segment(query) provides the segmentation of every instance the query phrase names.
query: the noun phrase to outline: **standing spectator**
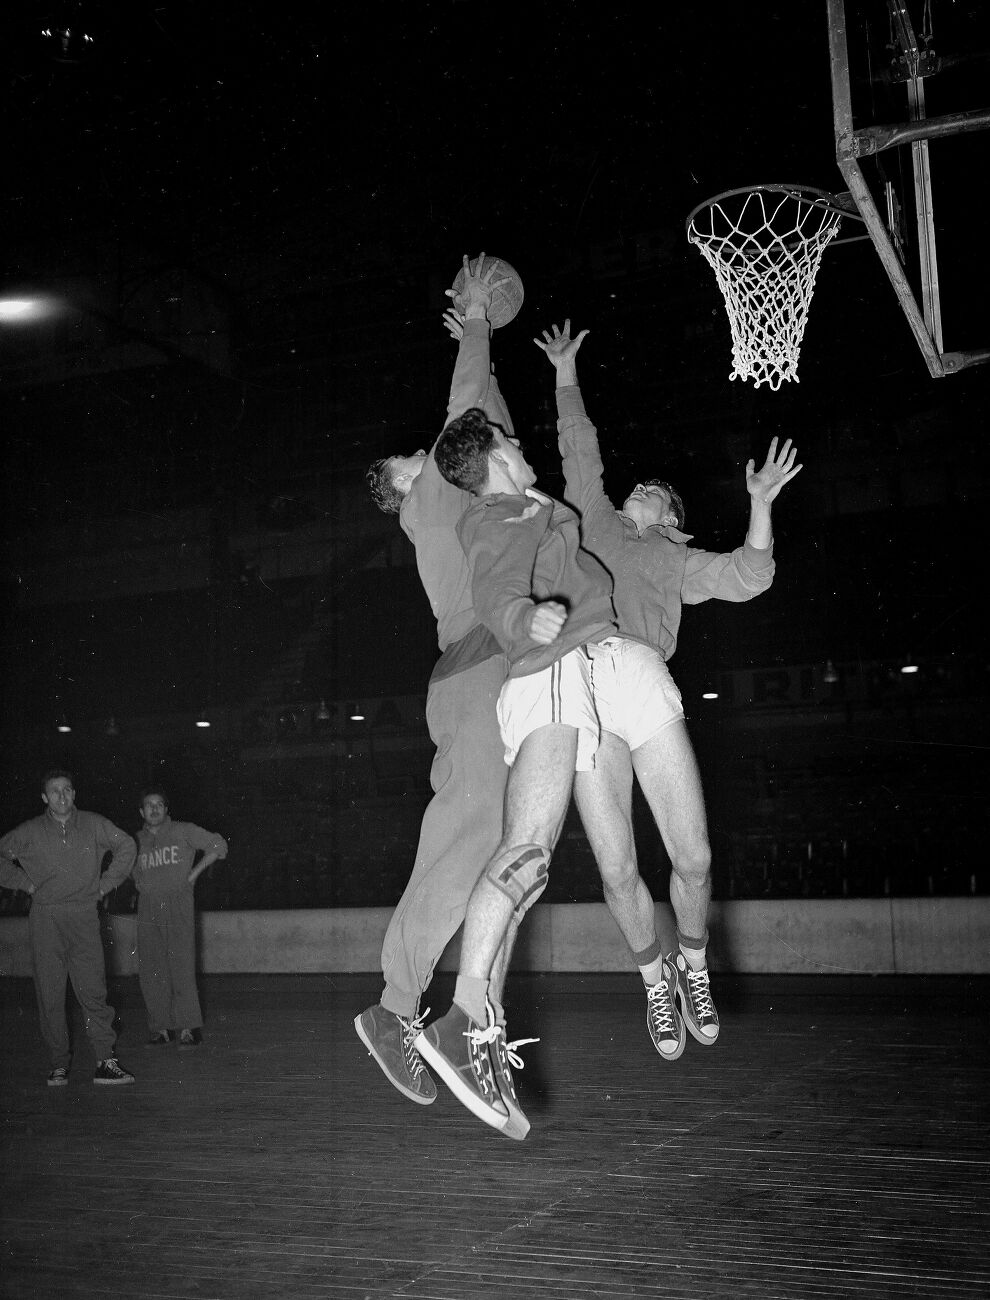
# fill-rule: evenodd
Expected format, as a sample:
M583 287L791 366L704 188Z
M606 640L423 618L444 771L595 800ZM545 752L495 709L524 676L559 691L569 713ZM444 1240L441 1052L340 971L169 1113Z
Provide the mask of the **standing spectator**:
M73 776L67 771L55 768L44 774L42 792L47 812L18 826L0 840L0 885L30 893L29 931L33 972L42 1036L52 1061L47 1086L66 1086L72 1053L65 1007L67 977L83 1010L86 1032L97 1058L93 1082L98 1085L134 1084L135 1076L121 1066L115 1054L114 1012L107 999L105 962L97 905L129 875L135 858L134 839L101 815L76 809ZM113 855L105 873L100 873L105 853Z
M202 1015L196 986L194 882L215 860L227 857L228 845L221 836L188 822L172 822L166 792L159 786L150 786L140 794L143 826L138 835L138 855L132 871L138 891L137 913L139 980L147 1011L150 1034L147 1046L167 1045L176 1029L180 1050L198 1046L201 1041Z

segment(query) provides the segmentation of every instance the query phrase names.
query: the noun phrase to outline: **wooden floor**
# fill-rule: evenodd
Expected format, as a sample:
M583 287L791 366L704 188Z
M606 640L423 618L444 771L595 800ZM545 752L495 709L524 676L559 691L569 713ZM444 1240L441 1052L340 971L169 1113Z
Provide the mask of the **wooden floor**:
M80 1043L68 1089L47 1089L30 982L3 980L1 1296L8 1297L283 1297L550 1300L634 1297L780 1297L987 1297L990 1293L990 980L723 977L716 988L724 1030L715 1049L689 1044L680 1062L663 1063L649 1044L638 976L517 975L509 992L509 1037L540 1035L516 1081L534 1128L525 1143L512 1142L472 1118L443 1088L433 1107L413 1106L388 1085L353 1033L352 1018L379 993L379 981L366 976L230 977L203 980L207 1041L197 1053L145 1050L141 1000L134 980L119 981L114 991L121 1022L120 1057L139 1077L134 1088L95 1088L88 1044ZM445 979L431 992L434 1012L446 1010L452 986Z

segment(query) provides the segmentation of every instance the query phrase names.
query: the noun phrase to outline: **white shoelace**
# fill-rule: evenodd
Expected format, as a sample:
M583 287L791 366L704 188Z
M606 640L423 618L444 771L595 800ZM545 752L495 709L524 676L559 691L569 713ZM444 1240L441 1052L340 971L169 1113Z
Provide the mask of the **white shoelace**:
M409 1071L414 1079L425 1070L425 1066L418 1052L414 1046L414 1040L423 1029L425 1019L431 1008L426 1008L418 1017L410 1021L405 1020L400 1016L396 1017L403 1030L403 1051Z
M525 1045L539 1042L540 1038L525 1038L511 1042L506 1041L504 1044L504 1050L507 1058L513 1069L524 1069L524 1062L516 1050ZM504 1036L504 1027L499 1026L497 1031Z
M465 1031L465 1035L472 1039L476 1044L490 1044L496 1042L501 1035L504 1039L505 1033L504 1026L492 1023L484 1030L478 1029ZM524 1068L524 1063L516 1049L524 1045L539 1042L540 1038L525 1038L511 1042L505 1041L503 1045L506 1056L513 1068L518 1069Z
M687 971L687 979L693 1007L697 1019L714 1016L714 1008L710 992L709 978L707 969L700 971L693 971L690 967Z
M647 988L647 995L652 1018L658 1033L677 1036L673 1012L673 1004L666 983L662 981L657 984Z

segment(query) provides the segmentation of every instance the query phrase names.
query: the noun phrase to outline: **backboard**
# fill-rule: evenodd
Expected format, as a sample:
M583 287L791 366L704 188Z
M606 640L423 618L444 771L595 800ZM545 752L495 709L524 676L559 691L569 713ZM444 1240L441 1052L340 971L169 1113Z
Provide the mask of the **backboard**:
M967 310L973 298L972 271L983 264L988 210L982 192L990 151L990 9L979 0L827 0L836 161L932 376L941 377L990 360L990 327L984 312Z

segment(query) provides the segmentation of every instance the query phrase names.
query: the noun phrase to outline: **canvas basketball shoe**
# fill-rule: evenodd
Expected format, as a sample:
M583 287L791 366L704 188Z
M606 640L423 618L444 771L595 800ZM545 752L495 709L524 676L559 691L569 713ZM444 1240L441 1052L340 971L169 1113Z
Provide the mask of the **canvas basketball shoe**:
M707 967L700 971L694 971L687 962L682 953L678 952L674 958L676 978L677 997L688 1029L696 1040L704 1045L714 1045L719 1033L719 1019L712 1000Z
M127 1085L135 1083L135 1076L130 1072L122 1067L115 1056L97 1061L93 1079L94 1085Z
M392 1085L410 1100L422 1105L431 1104L437 1097L437 1088L413 1043L423 1028L423 1020L429 1009L417 1018L408 1021L378 1004L367 1009L354 1019L354 1026L357 1034Z
M453 1004L447 1014L430 1025L416 1037L415 1046L422 1056L463 1104L485 1123L499 1130L504 1130L509 1118L508 1110L501 1098L490 1048L492 1039L490 1029L477 1025L458 1004Z
M669 960L665 959L662 965L662 978L658 984L647 987L647 1027L655 1047L663 1059L671 1061L678 1059L683 1053L686 1041L685 1024L677 1008L677 975Z
M538 1042L536 1037L507 1042L506 1029L504 1024L495 1023L493 1010L490 1003L488 1007L489 1026L485 1033L491 1044L491 1056L496 1074L496 1081L502 1101L508 1112L508 1121L502 1131L505 1136L522 1141L530 1130L530 1123L521 1108L513 1080L512 1069L522 1069L524 1064L518 1053L518 1048L526 1044Z

